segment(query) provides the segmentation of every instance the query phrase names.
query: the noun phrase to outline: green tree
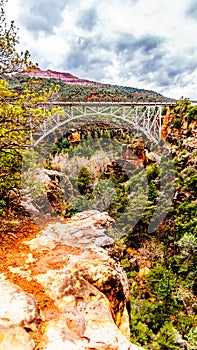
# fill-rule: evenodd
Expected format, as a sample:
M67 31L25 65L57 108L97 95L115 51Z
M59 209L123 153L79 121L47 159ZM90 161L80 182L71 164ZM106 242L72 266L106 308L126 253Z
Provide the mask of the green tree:
M151 201L155 204L159 193L155 184L153 180L151 180L148 186L148 197L149 201Z
M182 124L182 122L180 118L176 118L173 123L173 125L176 129L180 129Z
M183 99L179 101L178 101L174 107L174 112L182 117L183 116L188 112L191 106L191 101L187 99Z
M146 169L146 175L148 179L149 183L151 180L155 180L158 176L159 178L160 172L158 165L156 163L154 164L153 164L149 167Z
M193 121L197 121L197 106L194 106L190 108L186 116L187 118L188 124L189 124Z
M195 350L197 347L197 326L192 329L190 331L188 335L188 340L190 345L190 349L193 350Z
M174 313L176 309L180 307L181 305L177 297L177 286L178 280L171 267L166 267L163 260L163 262L157 263L156 267L153 268L147 278L148 282L147 283L147 287L151 290L151 294L159 301L162 306L167 317L172 313Z
M87 169L84 165L80 170L78 174L77 184L80 192L83 195L87 194L89 187L92 183L93 182L92 178L91 173L88 168Z
M168 350L178 350L179 348L177 344L176 346L176 331L170 322L166 322L160 330L157 335L156 340L156 347L154 347L154 341L153 344L153 349Z
M45 114L42 108L37 107L37 103L46 99L47 95L40 96L37 92L37 94L26 89L24 93L19 95L18 93L10 89L6 80L0 80L0 122L1 126L0 133L0 203L0 209L4 208L8 209L12 202L16 204L16 200L20 193L20 172L22 164L22 159L24 152L30 141L34 130L42 119Z
M32 63L29 60L30 55L28 51L23 52L19 53L17 51L17 45L19 41L17 33L18 33L18 30L14 24L14 21L12 21L9 26L6 22L5 9L5 5L8 0L0 0L0 76L1 78L11 73L16 72L22 71L28 68L28 67L32 67Z
M28 52L18 54L16 50L16 46L18 42L17 29L12 21L10 27L6 25L6 20L4 8L7 0L0 0L1 12L0 25L1 29L0 34L0 78L4 77L0 82L0 125L1 123L0 135L0 211L9 209L10 205L18 203L18 198L20 195L20 171L22 163L22 159L24 151L31 140L34 131L44 117L46 118L48 112L45 111L38 105L48 100L52 94L52 89L45 91L36 91L37 87L32 86L31 90L25 87L22 93L10 88L9 84L5 77L14 72L29 68L32 64L28 60L29 56ZM55 110L50 112L55 112Z

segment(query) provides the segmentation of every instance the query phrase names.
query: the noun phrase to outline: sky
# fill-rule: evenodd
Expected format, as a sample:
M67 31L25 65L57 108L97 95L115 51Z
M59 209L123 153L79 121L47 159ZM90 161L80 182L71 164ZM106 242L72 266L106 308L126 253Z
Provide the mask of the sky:
M19 30L19 50L28 50L31 55L31 60L39 65L41 69L49 69L61 72L68 72L80 78L112 84L142 88L159 92L168 97L180 99L182 97L197 101L197 0L24 0L8 0L6 7L6 16L9 21L14 20Z

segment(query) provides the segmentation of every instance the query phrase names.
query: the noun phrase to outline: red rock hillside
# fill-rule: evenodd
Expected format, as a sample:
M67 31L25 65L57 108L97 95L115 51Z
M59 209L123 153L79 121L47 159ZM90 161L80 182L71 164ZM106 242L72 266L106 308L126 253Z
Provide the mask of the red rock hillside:
M58 80L70 85L74 85L91 86L95 86L99 87L103 86L103 84L96 82L91 81L84 79L80 79L77 77L69 73L63 73L50 70L45 70L47 71L41 70L42 69L36 67L32 70L27 72L19 73L15 74L18 75L23 75L35 78L39 78L54 79Z

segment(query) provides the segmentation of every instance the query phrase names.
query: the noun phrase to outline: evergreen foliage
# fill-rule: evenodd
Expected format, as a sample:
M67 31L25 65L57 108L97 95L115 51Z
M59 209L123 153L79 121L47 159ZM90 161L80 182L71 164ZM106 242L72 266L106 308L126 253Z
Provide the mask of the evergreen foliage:
M92 182L92 179L90 171L84 166L80 169L78 176L78 178L77 182L79 190L81 194L82 195L87 194L89 187Z

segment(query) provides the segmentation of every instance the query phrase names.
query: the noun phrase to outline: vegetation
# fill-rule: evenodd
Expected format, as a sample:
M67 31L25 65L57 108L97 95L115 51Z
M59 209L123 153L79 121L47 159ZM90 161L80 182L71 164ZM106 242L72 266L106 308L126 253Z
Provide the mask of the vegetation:
M153 91L115 85L103 85L102 87L86 86L81 87L80 85L68 85L64 82L50 79L40 78L31 78L27 76L19 75L13 76L9 79L10 86L15 89L22 92L24 88L37 85L37 90L41 89L51 88L54 84L58 85L59 89L58 100L61 101L114 101L137 101L141 102L146 101L150 102L165 101L169 101L169 99L160 94Z
M171 126L171 133L168 137L172 145L176 144L176 152L174 156L174 164L176 168L176 192L168 214L161 226L152 233L148 232L149 224L155 210L160 193L161 171L160 166L154 162L145 169L146 182L142 181L144 170L137 172L135 167L127 173L115 163L105 167L103 171L94 175L91 171L84 167L78 172L78 183L80 187L81 196L75 204L81 205L80 210L86 200L84 209L92 208L95 200L96 207L108 211L113 218L119 219L124 212L124 220L119 222L118 232L116 227L114 233L109 233L118 237L112 255L117 257L121 260L130 281L131 295L131 306L130 317L131 337L132 341L148 350L166 349L195 349L197 345L196 337L197 311L197 229L196 220L197 214L196 199L197 173L195 165L196 154L196 148L192 146L195 141L195 132L192 138L196 123L195 110L190 102L181 100L171 112L171 120L180 119L179 134L175 140L174 138L177 128L176 124ZM86 150L84 145L76 144L72 144L72 153L75 148L74 154L80 154L81 146L90 162L94 150ZM119 139L120 144L135 145L137 151L138 146L134 134L126 138L122 135ZM134 191L134 198L129 206L130 190ZM103 188L103 207L98 199ZM105 133L113 140L113 133L105 129ZM189 143L187 145L187 131L191 127ZM171 165L167 163L163 165L168 171L168 177ZM86 131L91 139L91 129L86 125ZM192 114L192 118L188 124L188 115ZM168 192L168 182L163 190ZM99 181L95 187L94 182L96 177ZM64 141L66 149L68 151L68 144ZM138 260L133 266L132 260ZM98 132L94 136L99 139ZM120 240L119 236L124 236ZM147 192L144 191L147 186ZM64 146L59 151L63 150Z
M138 263L149 267L148 273L141 275L134 270L131 278L131 272L127 272L131 282L131 327L132 339L138 344L143 345L145 349L195 349L197 345L196 338L197 312L197 253L196 249L197 245L197 226L196 187L197 173L196 169L192 165L195 163L196 151L195 147L190 153L185 149L181 138L185 132L185 128L181 127L179 133L179 142L174 160L177 168L177 178L176 193L169 213L162 225L152 235L144 236L143 242L139 245L134 255L142 253ZM193 114L195 108L186 100L178 102L175 107L171 117L178 117L182 119L182 126L187 120L191 110L193 117L191 122L195 123L196 118ZM163 247L159 257L155 262L150 255L150 247L156 236L158 246ZM130 236L130 247L136 246L132 241L132 235L136 232L139 222ZM171 128L172 140L174 142L173 132L173 128Z
M0 54L0 77L8 76L9 72L10 73L26 70L25 69L32 67L32 63L29 60L29 56L30 56L28 51L18 53L17 48L18 41L17 30L16 26L14 25L14 21L11 22L9 26L6 22L6 19L4 7L7 0L0 0L0 49L1 47Z
M21 92L9 86L7 77L9 73L19 71L25 67L27 70L32 64L28 60L29 52L18 54L16 50L16 45L18 42L17 29L12 21L9 29L7 25L4 10L5 1L1 0L1 17L0 21L1 29L0 39L1 57L0 74L1 78L0 83L0 123L1 123L0 138L0 213L5 215L9 213L11 209L16 208L20 201L20 174L23 154L29 143L33 133L39 124L41 119L47 116L47 112L38 105L50 98L52 94L52 89L44 90L36 90L33 86L28 88L26 87Z

